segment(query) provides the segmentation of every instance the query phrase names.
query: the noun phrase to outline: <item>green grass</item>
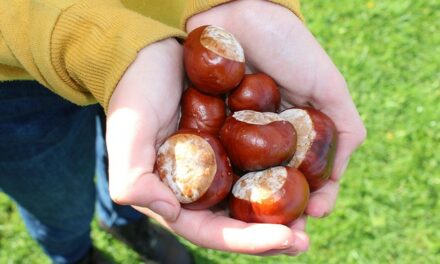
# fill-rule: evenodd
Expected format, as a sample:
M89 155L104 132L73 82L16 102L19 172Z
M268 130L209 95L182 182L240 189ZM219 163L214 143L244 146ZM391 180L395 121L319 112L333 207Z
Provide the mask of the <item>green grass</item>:
M437 152L440 148L440 2L436 0L411 1L407 0L374 1L348 0L332 1L302 1L303 9L309 27L322 44L346 77L355 101L369 132L367 141L356 153L343 180L337 206L332 214L324 219L309 221L308 230L311 237L311 250L296 258L282 256L266 258L238 255L203 249L189 245L196 257L198 263L387 263L440 263L440 156ZM13 206L4 195L0 195L0 263L48 263L47 259L36 245L28 236ZM97 229L94 224L93 236L98 246L120 263L137 263L136 254Z

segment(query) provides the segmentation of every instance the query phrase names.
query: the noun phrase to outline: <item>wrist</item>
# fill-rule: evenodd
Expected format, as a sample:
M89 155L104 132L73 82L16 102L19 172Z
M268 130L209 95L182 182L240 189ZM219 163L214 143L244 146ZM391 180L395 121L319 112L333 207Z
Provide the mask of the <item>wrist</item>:
M245 23L247 19L251 19L253 14L254 14L260 10L260 16L265 12L261 12L261 7L274 6L274 4L269 1L261 0L234 0L236 1L231 1L218 5L198 14L195 15L188 19L186 26L186 31L189 32L196 28L200 26L209 24L218 26L224 28L233 33L234 30L238 30Z
M259 28L260 30L262 24L268 27L277 29L284 28L292 21L292 18L299 20L290 10L285 7L267 0L235 0L219 5L201 13L195 15L188 19L186 25L186 31L189 32L198 27L204 25L215 25L223 28L230 32L239 38L240 42L246 37L246 33L255 28Z

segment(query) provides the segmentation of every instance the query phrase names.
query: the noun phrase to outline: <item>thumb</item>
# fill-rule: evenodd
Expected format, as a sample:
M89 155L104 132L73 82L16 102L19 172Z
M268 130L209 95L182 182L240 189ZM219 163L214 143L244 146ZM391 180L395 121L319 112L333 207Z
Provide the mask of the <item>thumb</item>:
M107 128L106 139L108 151L109 163L109 189L112 200L118 204L145 207L149 208L169 221L175 221L179 214L180 210L180 205L171 190L161 181L159 177L154 171L154 167L156 156L156 151L155 146L156 142L157 120L151 115L142 115L135 111L123 108L112 112L107 118Z
M151 173L146 173L139 176L135 182L127 186L117 180L115 181L110 180L110 193L113 200L119 204L136 206L141 207L145 207L160 215L165 219L172 222L176 220L180 212L180 204L177 200L172 192L159 178L157 174ZM112 179L118 179L118 177L113 177Z

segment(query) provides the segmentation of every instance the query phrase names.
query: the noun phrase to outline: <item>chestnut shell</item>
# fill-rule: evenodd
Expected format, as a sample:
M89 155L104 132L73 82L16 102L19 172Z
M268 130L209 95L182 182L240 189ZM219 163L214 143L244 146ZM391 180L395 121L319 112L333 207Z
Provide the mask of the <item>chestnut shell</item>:
M223 98L205 94L199 91L194 88L190 87L183 93L181 103L181 117L179 125L179 129L193 129L215 135L217 135L226 118L226 108Z
M214 95L224 94L236 87L240 82L244 75L245 71L245 66L244 62L237 61L226 58L204 47L201 43L200 39L203 32L208 25L204 25L191 31L184 43L184 64L188 78L194 84L196 88L203 92Z
M289 161L295 153L296 147L296 131L292 124L286 121L275 121L264 125L252 124L240 121L229 115L219 133L219 136L227 152L232 164L238 169L244 171L256 171L283 164Z
M238 87L231 92L227 99L227 105L231 111L252 110L262 112L277 112L280 106L281 100L281 95L276 83L271 77L263 73L257 73L253 74L246 74Z
M260 202L253 202L235 197L232 193L230 200L230 211L233 218L246 222L253 223L289 224L290 223L302 215L307 205L309 198L309 186L303 174L297 169L289 167L285 167L287 171L287 177L285 182L281 189L272 196Z
M333 168L336 150L337 136L337 131L334 122L326 115L320 111L311 107L298 107L306 111L307 111L312 121L316 135L314 140L302 163L298 168L305 176L308 180L311 191L314 191L322 187L328 180L331 175Z

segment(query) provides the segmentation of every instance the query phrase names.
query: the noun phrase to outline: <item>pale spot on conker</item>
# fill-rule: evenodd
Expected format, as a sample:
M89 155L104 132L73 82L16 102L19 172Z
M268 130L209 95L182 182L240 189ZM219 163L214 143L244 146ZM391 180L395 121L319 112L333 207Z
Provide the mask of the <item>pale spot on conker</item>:
M169 186L181 203L190 203L199 199L208 189L214 179L217 169L215 154L210 144L203 138L199 136L191 134L177 134L167 139L163 145L159 148L157 158L157 168L159 175L164 183Z
M233 117L234 118L239 121L251 124L260 125L264 125L277 121L285 121L285 120L281 118L278 114L270 112L259 112L251 110L244 110L240 111L234 112Z
M207 26L203 31L200 38L200 41L203 46L214 53L230 60L241 62L245 61L243 49L240 44L232 34L219 27L215 26Z
M289 109L280 113L280 117L289 122L293 125L297 133L297 146L296 151L294 156L291 160L288 165L292 167L298 168L301 164L305 158L316 136L316 132L314 128L312 120L308 112L302 109Z
M254 172L250 172L242 176L235 184L232 190L233 195L239 199L246 200L252 202L261 202L270 197L280 190L286 182L287 176L287 172L286 168L281 166L277 166L272 168L261 171Z

